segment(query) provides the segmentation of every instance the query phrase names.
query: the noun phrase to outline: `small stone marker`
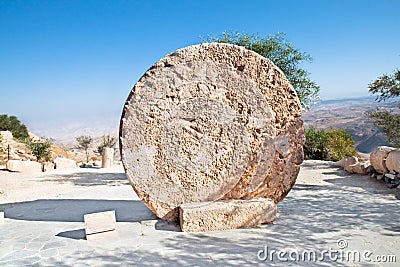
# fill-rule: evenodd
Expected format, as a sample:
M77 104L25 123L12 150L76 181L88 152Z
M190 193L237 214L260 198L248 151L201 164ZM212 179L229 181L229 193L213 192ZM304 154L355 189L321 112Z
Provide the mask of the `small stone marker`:
M108 211L88 214L85 214L84 217L85 227L86 239L89 240L98 235L99 234L104 234L108 235L109 234L116 229L116 219L115 212L113 209L112 211Z
M182 231L187 232L201 232L233 229L245 227L252 227L265 223L272 222L277 217L277 210L276 205L273 200L264 198L257 198L259 199L239 200L229 200L209 202L194 202L182 204L179 210L179 218Z
M4 212L0 212L0 224L3 224L4 222Z

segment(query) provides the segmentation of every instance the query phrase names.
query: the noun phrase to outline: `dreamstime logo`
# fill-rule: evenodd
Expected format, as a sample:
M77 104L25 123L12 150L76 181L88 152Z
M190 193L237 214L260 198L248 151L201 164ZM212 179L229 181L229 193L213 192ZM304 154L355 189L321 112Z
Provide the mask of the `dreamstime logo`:
M293 249L285 249L279 250L271 249L267 246L257 252L257 258L261 261L268 261L272 262L275 261L294 262L321 261L330 261L335 262L339 261L344 262L355 262L384 263L393 263L397 261L396 255L375 255L373 251L367 250L360 251L356 250L349 250L347 241L343 239L339 239L336 243L337 249L330 248L326 250L303 250L301 251Z

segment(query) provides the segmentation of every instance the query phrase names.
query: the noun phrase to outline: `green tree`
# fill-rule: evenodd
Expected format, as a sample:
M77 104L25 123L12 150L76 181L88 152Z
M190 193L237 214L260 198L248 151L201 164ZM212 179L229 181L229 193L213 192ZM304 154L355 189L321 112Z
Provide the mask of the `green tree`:
M13 135L14 138L21 140L23 140L29 137L28 131L26 126L20 122L18 118L15 116L9 116L6 114L1 114L0 117L0 131L11 131Z
M91 136L87 136L83 135L75 138L78 143L78 148L86 150L85 151L87 163L89 162L89 150L88 152L89 147L91 144L93 140Z
M33 138L28 138L24 141L29 148L34 156L36 157L37 161L41 161L42 160L46 161L50 161L51 151L51 147L52 143L51 140L46 138L42 138L38 140L34 140Z
M371 118L376 126L380 127L387 137L389 142L395 146L400 148L400 113L394 111L377 108L377 110L367 112L367 116ZM379 102L389 100L387 99L395 98L400 96L400 71L396 70L392 75L385 74L381 76L376 80L368 86L370 93L376 95L376 101ZM398 107L400 110L400 101Z
M326 145L327 136L325 130L321 130L314 128L307 128L305 129L306 141L304 147L304 153L305 159L326 159L328 156Z
M324 129L308 128L305 130L306 138L306 142L304 148L305 159L330 160L337 161L343 158L355 155L357 155L357 151L354 148L354 141L350 134L340 129Z
M102 141L98 147L97 146L97 151L94 151L100 154L102 154L103 149L107 147L112 148L115 146L116 142L116 138L110 135L103 135L102 140Z
M259 54L269 59L282 70L296 91L304 109L309 109L310 105L318 99L320 87L313 81L309 77L310 73L302 68L303 62L311 62L312 58L308 53L302 52L286 39L286 34L281 33L270 35L266 38L261 38L256 35L249 34L231 33L224 32L221 36L208 38L204 41L212 42L229 43L242 46Z

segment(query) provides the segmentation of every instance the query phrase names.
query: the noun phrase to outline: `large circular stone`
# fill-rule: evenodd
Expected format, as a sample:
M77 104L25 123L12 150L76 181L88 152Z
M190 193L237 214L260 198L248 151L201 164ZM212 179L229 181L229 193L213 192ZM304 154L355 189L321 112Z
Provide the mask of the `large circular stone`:
M181 49L163 58L146 72L133 89L126 102L120 124L120 141L122 160L129 180L137 194L158 217L171 221L178 219L177 208L182 203L234 198L270 197L276 201L281 200L288 192L296 179L303 156L302 148L304 141L303 127L301 117L301 108L295 92L280 70L269 60L249 50L229 44L212 43L192 46Z

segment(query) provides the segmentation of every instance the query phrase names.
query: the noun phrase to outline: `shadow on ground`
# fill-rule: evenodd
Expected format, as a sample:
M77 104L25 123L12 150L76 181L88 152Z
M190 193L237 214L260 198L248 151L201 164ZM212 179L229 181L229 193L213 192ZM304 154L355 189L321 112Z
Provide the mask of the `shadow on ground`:
M136 200L102 200L80 199L45 199L19 203L13 203L11 208L5 209L5 217L11 219L33 221L47 221L70 222L83 222L83 215L86 214L111 210L115 210L117 222L138 222L144 220L156 219L155 215L140 201Z
M71 174L51 174L51 176L46 178L41 181L46 182L70 183L72 182L74 185L83 186L90 186L107 185L112 186L129 184L129 182L125 174L126 173L113 173L91 172L79 172Z
M324 260L299 262L279 261L276 256L271 260L262 261L257 258L257 253L267 247L272 250L298 251L315 250L319 251L337 247L336 241L340 238L356 244L364 244L365 240L376 242L365 235L372 234L377 237L389 236L393 240L400 237L399 219L400 202L394 197L399 190L388 189L386 184L381 183L366 176L349 175L341 170L328 166L328 171L320 178L326 183L320 184L296 184L286 198L278 206L281 216L273 224L249 229L203 233L184 233L180 232L139 236L135 237L137 246L133 243L123 245L123 237L115 242L122 245L109 246L103 249L91 250L89 254L76 251L63 257L62 262L52 258L45 264L58 266L85 265L91 262L103 265L110 265L122 264L128 266L250 266L374 266L376 264L344 262L338 262L330 259L325 255ZM82 221L84 213L110 209L117 210L117 221L137 221L154 218L152 213L139 201L112 201L102 200L69 199L65 200L41 200L19 204L6 211L6 217L15 219L69 221ZM58 234L60 236L78 239L82 237L82 230L74 230ZM301 166L308 169L327 168L326 162L319 165L312 164ZM31 210L35 210L37 215L23 215ZM387 244L374 243L386 248ZM316 171L313 175L319 175Z

